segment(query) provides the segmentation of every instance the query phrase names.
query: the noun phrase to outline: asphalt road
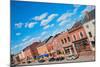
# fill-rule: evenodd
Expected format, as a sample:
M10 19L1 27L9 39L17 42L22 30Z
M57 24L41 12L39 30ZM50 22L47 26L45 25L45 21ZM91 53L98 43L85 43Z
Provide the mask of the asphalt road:
M80 57L74 60L69 60L57 61L49 62L47 61L43 63L38 63L38 62L27 64L21 64L17 66L22 66L35 65L40 65L49 64L53 64L66 63L72 63L76 62L74 63L79 62L86 62L95 61L95 56L93 55L89 55L91 56L78 56Z

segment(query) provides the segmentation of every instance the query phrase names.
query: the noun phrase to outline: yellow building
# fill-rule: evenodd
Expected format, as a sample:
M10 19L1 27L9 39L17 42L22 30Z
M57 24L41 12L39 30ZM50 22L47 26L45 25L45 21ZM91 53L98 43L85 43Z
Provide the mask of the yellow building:
M48 51L46 45L44 45L46 44L42 45L38 47L37 46L38 53L39 55L48 54Z

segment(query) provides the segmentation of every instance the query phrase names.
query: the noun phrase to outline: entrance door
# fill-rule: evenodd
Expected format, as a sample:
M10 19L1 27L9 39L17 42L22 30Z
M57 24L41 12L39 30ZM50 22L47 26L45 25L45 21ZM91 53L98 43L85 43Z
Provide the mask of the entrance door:
M71 46L64 48L64 49L67 56L72 55L74 52L73 48L71 47L73 46Z

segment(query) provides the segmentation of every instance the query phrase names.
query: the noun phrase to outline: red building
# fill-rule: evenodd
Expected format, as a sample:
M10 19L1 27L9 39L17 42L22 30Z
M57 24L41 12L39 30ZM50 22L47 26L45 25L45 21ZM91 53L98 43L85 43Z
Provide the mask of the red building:
M12 57L13 59L13 63L17 65L18 63L19 65L21 61L20 60L19 53L17 54Z
M73 25L71 29L68 30L68 34L69 33L71 39L70 39L72 43L74 43L76 49L78 53L82 51L89 50L90 50L90 45L85 31L81 23L81 21L77 22Z
M27 62L30 61L32 62L33 61L37 58L35 57L38 56L38 52L36 48L40 43L41 42L34 42L34 43L24 49L23 50L25 57L25 59Z
M53 38L55 37L51 36L46 40L45 46L46 45L49 55L50 56L52 56L53 48Z
M76 49L74 45L71 41L71 39L69 34L66 30L66 32L62 32L58 34L54 37L53 43L54 51L58 52L57 53L57 56L61 55L59 56L65 56L67 58L69 56L73 55L77 55L77 53Z

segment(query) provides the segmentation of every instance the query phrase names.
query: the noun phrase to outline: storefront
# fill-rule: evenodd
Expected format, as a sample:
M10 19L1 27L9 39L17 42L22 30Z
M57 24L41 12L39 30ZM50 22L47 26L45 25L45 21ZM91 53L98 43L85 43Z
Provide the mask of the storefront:
M88 42L87 38L79 40L73 42L78 53L83 51L90 50L89 40Z
M67 59L71 58L70 59L74 59L78 57L77 51L76 50L74 46L75 45L69 45L71 46L64 47L65 53L66 60ZM73 57L74 57L75 58L73 58Z

